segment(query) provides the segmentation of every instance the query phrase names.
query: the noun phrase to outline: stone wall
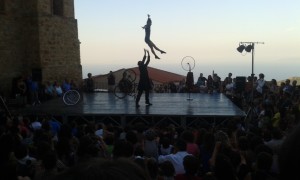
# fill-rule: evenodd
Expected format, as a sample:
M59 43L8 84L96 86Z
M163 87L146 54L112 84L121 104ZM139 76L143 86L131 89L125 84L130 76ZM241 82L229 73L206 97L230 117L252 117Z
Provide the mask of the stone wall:
M42 83L46 81L56 81L60 82L64 79L74 80L79 84L82 80L82 69L80 59L80 44L78 37L77 21L74 17L74 0L62 0L63 6L63 16L52 15L53 7L52 0L28 0L24 1L16 0L5 0L5 11L0 13L0 83L1 81L0 90L7 95L11 91L12 79L18 76L26 76L30 75L33 69L40 69L42 73Z

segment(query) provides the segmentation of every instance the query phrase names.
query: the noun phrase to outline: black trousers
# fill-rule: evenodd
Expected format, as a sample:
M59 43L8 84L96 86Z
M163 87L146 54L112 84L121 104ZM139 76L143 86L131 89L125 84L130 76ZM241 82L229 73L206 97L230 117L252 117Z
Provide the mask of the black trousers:
M138 90L138 93L136 99L136 104L138 104L140 100L141 96L143 92L144 91L145 91L145 99L146 103L150 103L149 98L149 94L150 90L142 90Z

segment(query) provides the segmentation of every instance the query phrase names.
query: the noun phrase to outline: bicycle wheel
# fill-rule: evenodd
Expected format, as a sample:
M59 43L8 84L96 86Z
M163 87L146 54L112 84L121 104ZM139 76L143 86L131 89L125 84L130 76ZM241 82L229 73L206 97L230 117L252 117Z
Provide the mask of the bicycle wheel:
M128 94L125 92L124 91L121 87L120 87L119 83L114 89L114 95L120 99L126 98L124 97Z
M134 71L131 69L126 69L123 74L123 76L126 76L126 79L131 80L129 81L134 82L136 79L136 75L135 71Z
M63 96L63 102L67 105L74 105L78 103L80 99L80 93L76 90L70 90L66 92L65 92Z

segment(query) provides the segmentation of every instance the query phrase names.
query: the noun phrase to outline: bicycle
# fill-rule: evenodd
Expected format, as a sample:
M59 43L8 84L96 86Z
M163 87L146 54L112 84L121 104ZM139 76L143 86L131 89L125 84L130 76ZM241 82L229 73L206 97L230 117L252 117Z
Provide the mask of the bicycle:
M81 96L78 90L74 89L71 89L67 91L63 94L63 98L62 98L65 105L70 105L68 106L75 105L80 101L81 97Z
M122 78L114 89L114 95L120 99L122 99L126 97L127 95L132 96L135 98L136 98L136 93L137 85L139 84L135 83L136 75L135 71L132 70L132 69L128 69L124 71L123 76Z

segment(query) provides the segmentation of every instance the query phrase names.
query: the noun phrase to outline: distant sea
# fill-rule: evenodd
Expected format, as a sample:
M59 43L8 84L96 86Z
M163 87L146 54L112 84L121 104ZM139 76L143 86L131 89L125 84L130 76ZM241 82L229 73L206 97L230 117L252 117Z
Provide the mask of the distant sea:
M206 77L214 72L217 73L221 80L225 79L229 72L233 73L233 77L240 76L245 76L247 77L251 75L252 71L252 67L225 65L221 65L213 67L209 65L196 64L192 71L194 75L195 82L201 72ZM293 66L289 64L284 64L279 66L271 65L264 65L254 66L254 73L256 77L260 73L264 73L265 77L265 80L270 81L268 80L275 79L278 81L293 77L300 77L300 68L297 66ZM129 68L136 67L136 64L117 64L119 65L113 64L90 64L88 65L82 64L83 78L87 78L87 73L91 73L94 75L102 75L106 74L110 71L116 71L123 68ZM186 75L187 73L181 66L181 64L165 64L162 66L151 66L151 64L148 66L155 68L174 73L182 75ZM300 82L297 83L300 84Z

